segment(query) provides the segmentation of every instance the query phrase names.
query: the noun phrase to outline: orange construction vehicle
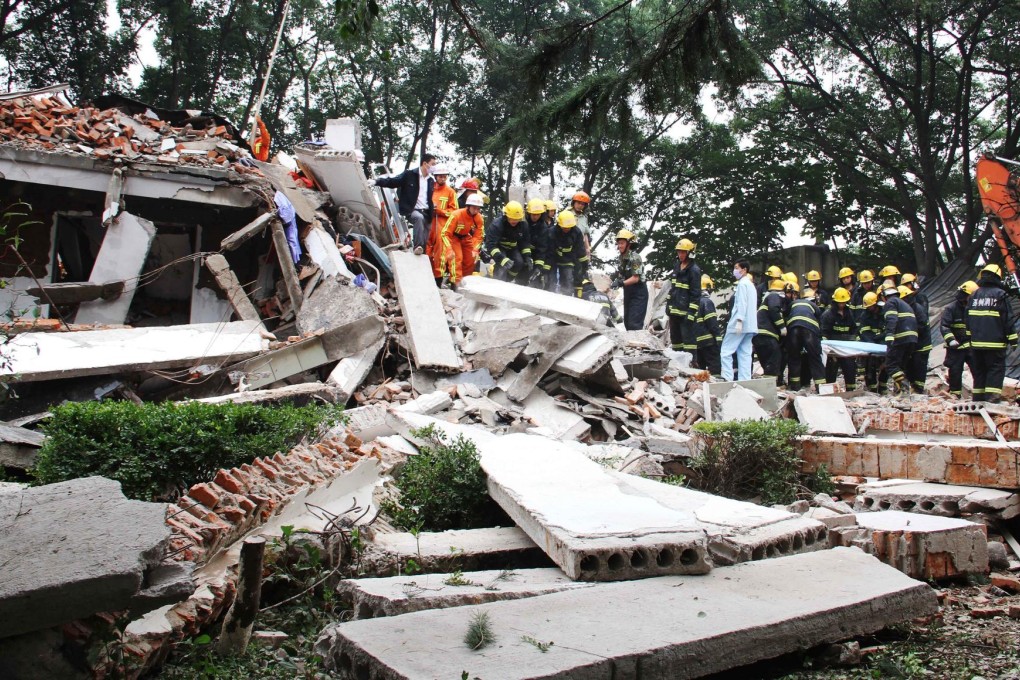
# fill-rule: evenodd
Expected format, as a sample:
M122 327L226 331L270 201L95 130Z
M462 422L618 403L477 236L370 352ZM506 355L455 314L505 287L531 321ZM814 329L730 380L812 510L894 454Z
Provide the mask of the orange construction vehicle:
M1014 283L1020 289L1020 280L1017 273L1017 263L1020 259L1020 163L985 153L978 162L976 168L976 179L984 211L988 216L994 237L1004 257L1006 267Z

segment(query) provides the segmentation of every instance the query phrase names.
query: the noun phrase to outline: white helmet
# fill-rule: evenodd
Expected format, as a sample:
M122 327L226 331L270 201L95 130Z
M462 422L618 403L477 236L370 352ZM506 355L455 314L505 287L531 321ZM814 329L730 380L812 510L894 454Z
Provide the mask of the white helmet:
M438 164L431 169L431 173L433 176L444 175L450 175L449 169L445 166Z
M484 207L484 201L482 197L479 193L473 193L467 197L465 204L467 206Z

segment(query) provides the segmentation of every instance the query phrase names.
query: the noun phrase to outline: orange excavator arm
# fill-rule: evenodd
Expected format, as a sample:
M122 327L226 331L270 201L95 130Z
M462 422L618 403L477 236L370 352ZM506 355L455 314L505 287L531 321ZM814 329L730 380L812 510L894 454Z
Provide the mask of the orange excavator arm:
M1020 163L986 154L978 162L976 168L976 179L984 211L988 218L995 239L1003 255L1006 266L1016 285L1020 288L1020 278L1017 273L1017 261L1020 257Z

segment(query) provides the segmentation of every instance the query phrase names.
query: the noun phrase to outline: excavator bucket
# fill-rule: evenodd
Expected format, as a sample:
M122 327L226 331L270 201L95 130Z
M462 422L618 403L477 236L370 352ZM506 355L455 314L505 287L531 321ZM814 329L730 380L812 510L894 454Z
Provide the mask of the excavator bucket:
M1016 284L1020 287L1020 278L1017 274L1015 254L1020 246L1020 164L987 155L979 160L976 167L976 179L983 208L991 223L996 241L1004 256L1006 266Z

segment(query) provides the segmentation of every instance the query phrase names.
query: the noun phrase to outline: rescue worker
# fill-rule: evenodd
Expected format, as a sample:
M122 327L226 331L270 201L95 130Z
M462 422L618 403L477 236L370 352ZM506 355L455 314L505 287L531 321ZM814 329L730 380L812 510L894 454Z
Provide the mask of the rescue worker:
M643 330L648 301L647 287L644 280L643 262L636 245L636 236L627 229L621 229L616 236L616 242L619 254L618 269L612 283L613 288L623 288L624 322L625 330Z
M257 131L252 140L251 147L253 156L259 161L266 162L269 160L269 156L271 143L271 137L266 126L260 116L256 116L256 123Z
M855 287L854 284L854 279L855 273L853 269L849 267L843 267L839 272L838 277L841 287L845 288L852 295Z
M782 279L784 282L784 294L782 302L784 319L789 317L790 308L793 301L799 298L799 278L796 273L789 271L783 274ZM781 354L780 359L779 377L781 381L778 385L782 386L788 383L782 379L787 373L789 349L789 335L785 342L780 343Z
M978 288L970 297L967 309L967 324L971 337L971 366L973 377L973 401L1000 402L1005 370L1005 358L1008 348L1015 347L1018 339L1016 319L1011 314L1006 292L1002 284L1002 270L997 264L989 264L982 269L977 280Z
M763 279L756 287L759 301L763 300L767 293L771 290L770 286L772 281L781 279L783 275L783 271L776 265L771 265L766 270Z
M862 270L857 276L858 284L851 294L850 309L855 316L855 320L859 323L864 312L865 308L863 301L864 296L870 292L875 292L877 298L877 292L875 289L875 278L874 273L870 270Z
M437 286L441 286L443 277L442 264L444 256L440 234L445 223L458 208L456 193L448 183L449 170L444 166L438 165L432 169L432 174L435 180L435 184L432 196L433 208L433 219L430 229L425 251L430 260Z
M884 340L887 347L885 366L888 373L893 382L894 392L901 393L907 389L907 371L911 365L912 356L917 344L918 337L916 316L909 304L900 299L900 291L894 286L887 286L882 292L885 301L883 316L885 325Z
M757 331L757 292L749 275L750 263L744 259L734 262L733 275L737 282L725 334L720 351L721 375L724 381L732 381L734 374L734 354L736 358L738 380L747 380L751 379L753 338Z
M677 258L671 277L671 287L668 306L672 350L690 352L696 358L697 347L694 324L701 295L700 286L702 272L693 259L694 243L686 238L681 238L675 247Z
M920 289L920 285L915 274L907 273L901 276L900 285L906 285L914 291L914 303L922 305L926 315L929 313L929 301L926 295Z
M769 289L758 308L757 315L758 331L752 342L765 377L774 377L779 382L782 353L781 346L785 341L787 330L783 311L784 303L783 289L785 284L781 278L772 278L769 282Z
M440 237L444 254L442 270L449 280L452 286L456 287L464 277L473 274L475 263L475 236L483 232L484 224L480 213L484 203L482 197L477 193L472 193L467 197L465 207L454 211L443 227Z
M549 200L545 200L544 203L546 210L546 222L547 226L552 227L556 222L556 218L559 211L558 207L555 201Z
M875 344L884 344L885 330L885 321L883 317L883 310L877 294L870 290L863 297L862 302L863 312L858 322L858 336L860 341ZM858 365L858 373L869 391L881 394L885 392L888 375L885 366L884 357L872 353L862 358Z
M821 274L815 270L811 270L804 276L808 287L815 291L814 300L820 311L824 311L829 305L831 301L831 296L829 292L820 286Z
M606 325L612 327L614 323L619 323L623 320L607 294L598 291L593 282L586 278L581 283L577 290L577 296L585 300L599 304L606 309L606 314L605 321Z
M721 366L720 361L720 343L722 339L720 331L716 308L710 294L714 287L712 279L704 273L701 278L701 294L696 320L697 363L712 375L720 375Z
M802 375L802 361L807 363L808 374L815 385L825 383L825 369L822 362L820 312L814 300L815 290L811 288L806 288L801 299L792 301L786 322L788 333L789 388L795 391L801 389Z
M588 257L582 234L576 228L576 214L571 210L563 210L557 217L557 225L552 232L550 247L552 253L550 275L547 285L547 290L556 291L569 296L575 295L575 281L582 281L587 274Z
M590 259L590 250L589 227L588 212L590 205L591 198L585 191L580 190L573 195L570 210L574 214L576 221L576 228L583 238L586 254Z
M544 289L546 280L551 269L549 253L549 245L551 233L546 212L546 202L540 199L532 199L527 202L526 213L526 225L528 232L528 237L531 244L534 266L528 283L533 287Z
M508 281L526 285L534 268L534 263L528 229L524 222L524 208L518 201L510 201L503 207L503 215L492 222L486 232L483 248L494 263L494 277L502 281Z
M976 281L966 281L958 289L955 300L943 310L940 322L940 330L946 346L944 365L948 370L950 395L962 397L962 376L965 363L970 367L973 375L973 368L970 356L971 338L967 325L967 308L970 297L978 288Z
M901 275L901 273L897 267L893 265L887 265L879 271L879 276L882 280L881 290L883 291L890 286L894 287L898 285L897 280Z
M823 340L855 341L857 337L857 325L848 307L850 293L844 288L840 287L832 294L832 305L821 314L821 334ZM852 391L856 386L857 369L855 357L838 357L834 355L829 355L826 362L825 373L826 383L836 383L838 372L842 371L847 391Z
M480 181L476 178L466 178L461 181L459 188L459 192L457 196L459 205L466 205L466 201L467 197L474 193L478 193L483 198L483 204L488 203L488 197L480 191Z
M918 340L907 372L913 392L919 394L924 394L928 368L928 361L932 346L932 337L927 304L921 304L916 299L916 291L908 285L899 285L900 299L906 301L914 313L917 325Z

